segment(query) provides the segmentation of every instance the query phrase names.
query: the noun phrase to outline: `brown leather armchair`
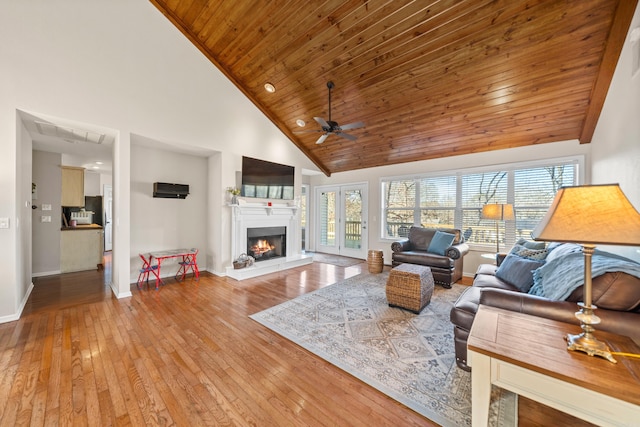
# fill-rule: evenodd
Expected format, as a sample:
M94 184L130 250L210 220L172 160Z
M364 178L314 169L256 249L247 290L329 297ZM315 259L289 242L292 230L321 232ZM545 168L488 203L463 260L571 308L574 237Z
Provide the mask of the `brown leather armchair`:
M430 267L435 283L448 288L462 277L463 269L463 258L469 252L469 247L464 241L464 237L459 229L439 228L426 228L413 226L409 229L408 237L392 243L392 267L405 263L422 265ZM456 235L450 247L444 249L444 256L428 251L429 246L437 231Z

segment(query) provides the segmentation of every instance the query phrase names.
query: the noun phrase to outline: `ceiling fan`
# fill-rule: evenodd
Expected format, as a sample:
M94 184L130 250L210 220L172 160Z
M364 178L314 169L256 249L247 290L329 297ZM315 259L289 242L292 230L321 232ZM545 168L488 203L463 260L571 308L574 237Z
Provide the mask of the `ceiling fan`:
M293 133L323 132L316 142L316 144L322 144L330 134L334 134L343 138L353 141L357 139L357 137L343 132L344 131L360 128L366 125L362 122L355 122L341 126L336 122L331 120L331 91L335 84L331 81L327 81L328 93L328 121L320 117L314 117L314 119L322 128L318 130L310 130L296 131Z

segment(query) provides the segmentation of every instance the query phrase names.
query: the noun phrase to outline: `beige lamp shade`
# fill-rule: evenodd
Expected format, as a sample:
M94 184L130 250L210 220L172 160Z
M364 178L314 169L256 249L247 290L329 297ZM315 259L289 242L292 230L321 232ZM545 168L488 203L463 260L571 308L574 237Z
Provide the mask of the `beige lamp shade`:
M563 187L558 191L552 204L545 216L531 234L535 240L561 242L569 242L586 244L627 245L633 246L640 245L640 215L623 193L618 184L591 185L568 187Z
M483 206L481 216L482 219L500 220L514 220L514 212L513 205L509 204L487 204Z

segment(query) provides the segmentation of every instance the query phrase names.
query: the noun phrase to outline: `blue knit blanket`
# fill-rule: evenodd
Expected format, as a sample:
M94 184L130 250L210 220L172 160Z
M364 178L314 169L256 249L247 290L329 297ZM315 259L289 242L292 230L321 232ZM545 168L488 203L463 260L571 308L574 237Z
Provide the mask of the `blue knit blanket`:
M553 257L549 254L550 259L545 264L534 271L534 283L528 293L540 296L556 301L565 300L575 289L584 284L584 256L581 251L567 250L562 255ZM640 264L623 257L596 249L592 257L592 277L596 277L608 272L621 271L634 276L640 278Z

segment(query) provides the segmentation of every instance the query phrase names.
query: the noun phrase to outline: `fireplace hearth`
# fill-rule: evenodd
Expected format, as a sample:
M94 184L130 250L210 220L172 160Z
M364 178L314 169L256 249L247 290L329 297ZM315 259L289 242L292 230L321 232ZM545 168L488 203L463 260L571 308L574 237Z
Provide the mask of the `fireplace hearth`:
M258 262L286 256L286 227L269 227L247 228L247 254L252 257Z

